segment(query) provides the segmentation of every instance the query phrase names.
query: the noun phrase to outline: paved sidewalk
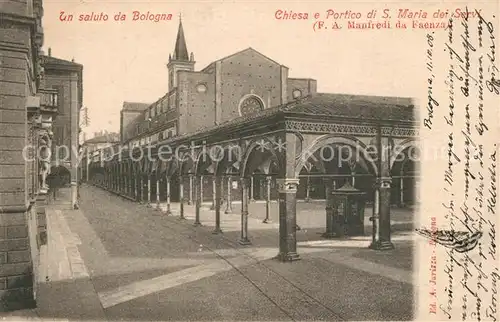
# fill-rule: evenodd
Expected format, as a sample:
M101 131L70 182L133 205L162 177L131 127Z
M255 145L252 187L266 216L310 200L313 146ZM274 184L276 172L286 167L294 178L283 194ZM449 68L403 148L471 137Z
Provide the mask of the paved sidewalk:
M412 262L413 235L402 231L394 234L395 251L379 252L367 249L371 237L364 236L342 240L323 240L320 235L325 228L305 223L303 229L297 232L298 250L302 260L291 263L282 263L271 258L278 254L278 227L276 223L264 224L257 214L259 205L252 205L254 213L249 219L249 236L253 244L243 247L237 243L240 232L240 217L239 213L222 214L222 234L213 235L214 212L204 207L201 213L202 227L193 227L194 206L186 206L186 220L179 220L177 205L173 205L173 215L167 216L162 212L130 201L92 186L84 186L81 191L82 201L80 210L69 210L69 204L61 202L49 207L48 222L49 242L44 270L48 280L40 282L38 308L30 311L18 312L10 317L23 316L38 321L109 321L218 320L277 321L308 320L412 320L414 286L412 279Z

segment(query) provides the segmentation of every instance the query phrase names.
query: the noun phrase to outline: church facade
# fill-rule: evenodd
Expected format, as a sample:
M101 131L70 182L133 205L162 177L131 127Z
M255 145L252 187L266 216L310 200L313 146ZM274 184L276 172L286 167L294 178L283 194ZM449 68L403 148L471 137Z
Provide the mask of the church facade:
M276 106L316 93L316 81L308 78L288 78L289 69L251 48L246 49L213 62L199 71L195 71L194 53L188 54L182 23L180 22L174 52L169 58L168 69L169 86L167 93L153 104L146 104L125 102L121 114L121 123L122 143L128 144L132 147L156 143L169 137L191 133L227 122L233 119Z

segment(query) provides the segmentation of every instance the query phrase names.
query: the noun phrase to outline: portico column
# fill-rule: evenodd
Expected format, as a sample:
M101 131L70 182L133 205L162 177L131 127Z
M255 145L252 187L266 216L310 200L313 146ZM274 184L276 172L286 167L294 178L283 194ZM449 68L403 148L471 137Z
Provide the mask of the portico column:
M335 232L335 219L332 189L335 181L331 178L324 178L323 181L325 186L326 212L326 231L322 236L325 238L332 238L337 236Z
M306 196L305 200L306 202L310 202L310 178L309 174L308 174L306 182Z
M377 134L378 168L378 176L376 180L376 188L378 191L378 206L379 210L378 215L378 235L374 243L370 244L370 248L378 250L387 250L394 249L394 246L391 240L390 206L391 198L391 185L392 179L390 176L390 163L389 152L390 143L388 138L381 135L381 129L379 126Z
M241 235L239 241L240 245L247 245L252 244L248 238L248 219L249 185L248 178L240 178L241 188Z
M215 209L216 199L216 192L217 186L216 188L217 182L216 184L217 179L215 175L212 178L212 204L210 208L210 210L214 210Z
M404 180L403 173L401 173L400 181L400 185L399 190L400 194L399 198L400 197L399 207L401 207L401 208L405 206L404 197Z
M196 226L201 226L200 217L201 200L202 182L202 176L196 176L196 181L194 184L195 192L196 196L195 215L195 221L193 225Z
M215 183L214 189L215 203L215 228L213 232L211 233L216 234L222 233L222 231L220 227L220 215L221 209L222 187L222 178L219 176L214 176L213 180Z
M156 177L156 210L160 211L160 179L158 175Z
M147 207L151 207L151 178L150 174L148 174L147 181Z
M142 203L143 203L144 199L144 176L141 172L140 177L140 182L139 180L140 186L140 195L139 202Z
M184 212L184 179L186 178L180 175L179 176L179 192L180 210L180 215L179 219L185 219Z
M200 206L202 206L203 202L203 197L204 199L203 193L204 187L203 182L204 184L204 177L202 174L200 177L199 183L200 181L200 202L201 202Z
M189 194L188 205L192 205L193 197L193 176L191 173L189 176Z
M171 195L170 182L170 177L168 176L166 176L166 199L167 207L165 215L171 215L171 198L170 193Z
M232 179L231 175L228 175L227 178L227 202L225 212L225 214L230 214L232 211L232 201L231 197L232 187Z
M250 201L254 201L254 180L253 173L250 177L250 184L249 193Z
M295 178L282 178L277 180L279 196L279 237L280 241L278 258L282 261L292 261L300 259L299 255L297 253L296 228L297 230L296 217L296 198L297 188L299 184L299 179Z
M266 216L264 220L263 219L263 223L270 223L272 222L270 218L270 212L271 192L271 182L272 178L271 176L267 176L266 179Z

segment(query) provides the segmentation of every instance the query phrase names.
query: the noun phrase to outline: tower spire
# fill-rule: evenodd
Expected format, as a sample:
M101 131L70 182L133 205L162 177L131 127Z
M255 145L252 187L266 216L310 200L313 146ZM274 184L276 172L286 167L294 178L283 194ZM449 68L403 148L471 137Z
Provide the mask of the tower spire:
M174 54L174 59L178 61L189 61L189 56L186 43L183 29L182 22L181 14L179 14L179 24Z

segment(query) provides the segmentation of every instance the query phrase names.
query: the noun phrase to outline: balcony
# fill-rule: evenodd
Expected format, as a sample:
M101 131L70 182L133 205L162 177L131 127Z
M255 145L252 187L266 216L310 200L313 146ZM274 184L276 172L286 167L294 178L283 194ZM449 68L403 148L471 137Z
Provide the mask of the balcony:
M59 102L58 101L58 91L54 89L40 89L38 95L40 98L40 109L42 113L44 113L57 114Z

